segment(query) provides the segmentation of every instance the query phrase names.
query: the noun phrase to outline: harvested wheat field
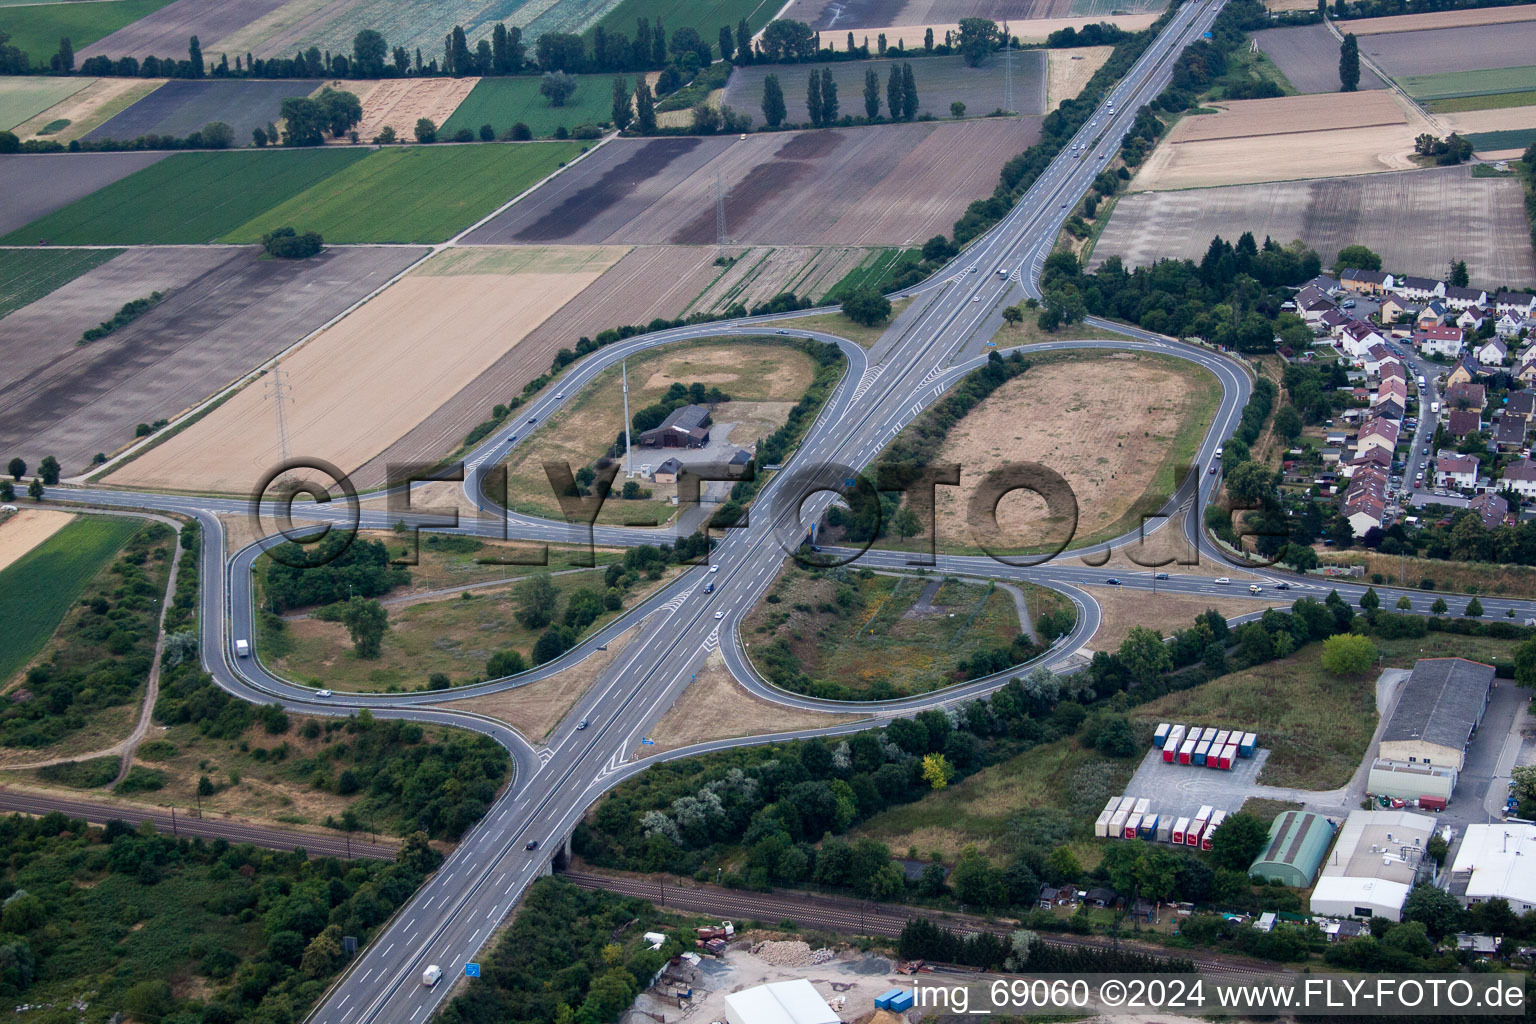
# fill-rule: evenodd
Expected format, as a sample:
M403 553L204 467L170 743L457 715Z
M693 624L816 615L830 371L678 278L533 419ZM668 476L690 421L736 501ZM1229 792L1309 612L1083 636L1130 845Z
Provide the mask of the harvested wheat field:
M493 406L521 393L524 383L547 371L557 351L584 335L591 337L605 329L625 324L644 324L657 317L674 319L721 273L712 261L725 250L651 245L630 252L515 345L449 399L355 474L360 486L375 486L383 482L390 462L435 461L457 451L470 429L490 415Z
M43 509L22 508L18 512L6 514L0 521L0 569L4 569L59 530L76 517L72 513Z
M1351 98L1349 103L1341 103L1336 95L1306 95L1216 103L1219 113L1185 116L1167 139L1172 144L1283 134L1322 132L1406 123L1407 115L1402 105L1387 93L1365 92Z
M393 129L397 137L406 140L413 139L417 120L424 117L441 127L469 94L478 82L478 78L413 78L409 79L386 79L370 84L334 81L329 84L334 87L358 92L363 109L363 117L356 129L359 138L365 141L375 139L386 126Z
M1145 266L1161 258L1201 259L1215 234L1230 238L1244 231L1285 244L1297 239L1329 258L1347 244L1362 244L1381 254L1385 262L1407 274L1438 275L1443 271L1451 238L1458 258L1466 260L1474 280L1496 282L1536 281L1536 272L1520 182L1513 178L1475 178L1465 166L1314 180L1181 191L1136 193L1120 199L1093 252L1095 264L1117 255L1129 266Z
M1536 20L1536 7L1528 3L1510 6L1477 8L1335 22L1341 31L1359 36L1483 25L1489 25Z
M1052 49L1048 51L1047 94L1046 110L1052 110L1064 100L1076 97L1108 59L1113 50L1114 46L1093 46L1062 49Z
M753 696L739 685L726 667L722 653L717 649L709 655L694 679L646 735L654 744L639 747L631 756L641 758L706 741L834 726L859 720L857 715L838 715L796 710Z
M23 139L39 137L42 129L57 121L68 121L64 127L43 137L66 144L85 135L165 84L166 79L143 79L101 78L17 127L16 134Z
M467 236L470 244L570 243L711 244L717 240L715 197L717 174L724 184L726 234L734 244L909 245L948 229L974 198L992 192L1003 164L1038 138L1040 118L1013 117L790 133L756 134L745 139L689 137L612 141ZM957 166L954 154L967 154Z
M462 249L449 250L419 267L284 361L286 383L293 399L285 410L289 450L326 459L348 471L361 466L421 421L514 346L561 305L601 276L622 254L622 249L572 248L559 252ZM111 475L114 484L243 493L282 457L269 389L258 383L244 389L201 421Z
M1536 105L1510 108L1452 112L1437 114L1437 119L1449 129L1463 135L1503 131L1526 130L1536 127Z
M1037 461L1060 473L1072 487L1078 506L1074 545L1109 538L1135 526L1134 515L1162 506L1164 492L1171 493L1175 467L1189 459L1214 410L1220 393L1214 378L1185 361L1142 354L1112 353L1043 360L987 398L950 430L935 460L962 466L960 487L939 489L936 504L940 551L974 549L975 541L967 525L967 500L995 468L1007 462ZM1048 519L1043 500L1029 491L1015 491L997 505L997 519L1010 550L1050 548L1068 537L1071 524Z

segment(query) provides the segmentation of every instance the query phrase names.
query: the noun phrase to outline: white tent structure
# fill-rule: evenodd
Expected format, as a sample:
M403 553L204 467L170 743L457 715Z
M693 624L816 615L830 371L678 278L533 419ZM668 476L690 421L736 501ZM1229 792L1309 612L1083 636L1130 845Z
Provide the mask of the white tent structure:
M807 979L796 980L762 985L725 996L728 1024L840 1024L840 1019Z

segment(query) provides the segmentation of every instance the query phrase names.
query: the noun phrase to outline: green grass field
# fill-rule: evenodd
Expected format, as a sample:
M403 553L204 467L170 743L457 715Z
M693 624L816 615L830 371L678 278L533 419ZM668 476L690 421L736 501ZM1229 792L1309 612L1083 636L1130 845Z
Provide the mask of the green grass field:
M1495 95L1536 90L1536 66L1516 67L1422 75L1406 75L1396 79L1397 83L1416 100L1427 101Z
M262 212L225 234L224 241L258 241L263 233L284 225L320 232L328 241L360 243L441 242L477 221L580 153L583 145L571 141L528 144L480 144L386 148Z
M0 682L7 681L33 657L50 638L64 616L89 581L144 524L132 519L98 516L84 516L73 521L0 572L0 621L7 625L0 633Z
M839 302L846 293L862 286L868 286L878 291L885 291L884 283L908 267L921 262L921 251L917 249L888 248L875 251L834 285L819 301L826 303Z
M366 149L339 148L287 151L236 151L175 154L44 217L0 240L10 244L29 244L44 236L54 244L135 244L206 243L365 157Z
M172 0L97 0L93 2L35 4L22 7L5 6L4 13L0 13L0 31L11 35L10 43L29 53L34 63L40 63L45 70L51 55L57 52L60 39L68 36L76 53L91 43L167 5ZM178 54L164 54L160 56L186 57L185 51Z
M10 130L42 112L88 85L92 80L87 78L19 76L0 78L0 130Z
M774 16L782 5L776 0L624 0L598 22L606 31L623 33L633 40L638 18L647 18L654 25L659 18L668 32L685 27L695 27L703 40L716 48L719 29L723 26L735 27L741 18L747 18L754 32L764 27Z
M77 277L120 254L120 249L51 249L18 249L0 250L0 318L46 295Z
M1536 105L1536 90L1509 92L1426 101L1424 105L1431 113L1449 113L1493 109L1503 109Z
M539 92L541 78L533 76L482 79L443 125L439 135L449 138L460 129L478 130L484 124L491 124L499 138L507 135L515 123L525 123L537 138L551 137L560 126L570 129L582 124L594 124L611 121L613 75L577 75L578 88L563 107L552 107ZM635 75L625 75L626 85L632 90L635 84Z
M1504 150L1523 149L1536 141L1536 128L1529 128L1470 134L1466 136L1473 146L1475 151L1492 152Z

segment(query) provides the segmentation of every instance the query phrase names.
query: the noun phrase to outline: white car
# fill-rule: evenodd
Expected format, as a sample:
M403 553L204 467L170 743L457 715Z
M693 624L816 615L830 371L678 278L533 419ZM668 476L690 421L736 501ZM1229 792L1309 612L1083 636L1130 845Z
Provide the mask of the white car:
M1248 587L1250 593L1256 594L1260 593L1262 589L1259 585L1255 584L1250 584L1249 589Z
M1229 578L1225 577L1219 577L1214 580L1214 583L1220 585L1227 585L1231 582Z
M720 568L719 564L712 564L709 569L710 573L714 573L719 572Z
M714 613L714 617L717 621L723 619L724 615L724 611L718 611Z
M562 392L555 395L555 400L559 401L565 399L565 394Z
M972 303L981 301L981 296L977 295L973 296Z
M18 510L17 506L10 504L6 504L4 505L0 505L0 512L17 512Z
M316 697L327 698L332 697L332 691L325 689L321 689L316 692Z

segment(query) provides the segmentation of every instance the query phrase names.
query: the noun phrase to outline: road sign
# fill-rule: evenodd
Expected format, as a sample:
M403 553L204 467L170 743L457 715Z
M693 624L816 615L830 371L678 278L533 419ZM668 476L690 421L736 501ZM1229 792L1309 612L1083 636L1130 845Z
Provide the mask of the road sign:
M479 963L469 962L465 964L465 977L477 978L480 977L480 967Z

